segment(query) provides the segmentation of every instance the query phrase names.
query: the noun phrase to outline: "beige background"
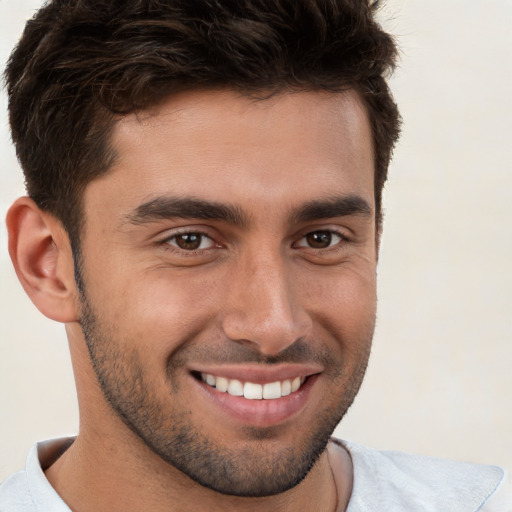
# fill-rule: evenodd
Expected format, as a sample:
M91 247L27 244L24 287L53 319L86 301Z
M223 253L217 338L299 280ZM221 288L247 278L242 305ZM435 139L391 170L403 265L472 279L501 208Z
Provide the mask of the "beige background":
M386 218L381 257L378 327L369 372L359 398L338 430L337 435L381 448L392 448L512 467L512 315L512 171L511 167L512 77L512 0L393 0L382 15L383 24L398 37L402 50L402 63L391 84L404 117L404 133L396 153L385 195ZM23 465L28 446L39 439L75 432L77 425L77 408L64 330L38 313L24 294L8 262L5 227L1 225L0 238L0 480ZM0 214L3 218L10 202L23 192L22 178L9 141L5 111L6 99L2 93L0 113ZM21 31L23 22L41 2L37 0L0 0L0 59L3 63Z

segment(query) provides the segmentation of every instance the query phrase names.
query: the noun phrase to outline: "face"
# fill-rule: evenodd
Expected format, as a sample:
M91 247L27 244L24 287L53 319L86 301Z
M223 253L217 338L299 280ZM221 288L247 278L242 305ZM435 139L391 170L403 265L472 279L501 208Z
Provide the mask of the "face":
M222 493L244 496L264 496L286 491L303 479L323 451L331 433L357 394L368 359L375 318L376 242L371 134L365 111L354 93L332 94L303 91L257 102L228 91L195 91L175 96L152 112L126 117L115 126L113 141L118 157L110 172L88 185L83 199L86 221L82 241L82 325L92 365L107 402L128 428L156 454L200 484Z

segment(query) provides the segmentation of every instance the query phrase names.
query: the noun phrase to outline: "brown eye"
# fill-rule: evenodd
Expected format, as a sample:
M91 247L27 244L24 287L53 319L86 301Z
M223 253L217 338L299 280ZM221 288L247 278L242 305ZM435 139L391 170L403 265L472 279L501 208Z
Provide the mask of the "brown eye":
M200 233L184 233L182 234L176 235L169 239L168 243L175 246L182 250L191 251L210 248L215 244L208 236Z
M295 246L302 247L307 247L315 249L326 249L338 243L342 240L342 237L334 231L323 230L321 231L317 231L311 232L304 236Z
M314 232L306 235L306 240L309 246L313 248L321 249L322 248L326 248L330 246L332 238L332 234L327 231L321 231L319 232Z

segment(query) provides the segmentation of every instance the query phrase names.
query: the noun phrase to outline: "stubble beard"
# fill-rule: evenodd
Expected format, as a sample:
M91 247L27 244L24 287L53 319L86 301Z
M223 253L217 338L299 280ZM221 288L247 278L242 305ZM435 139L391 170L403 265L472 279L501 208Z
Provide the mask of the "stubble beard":
M307 475L325 449L332 433L352 403L361 385L366 369L374 326L370 328L367 352L360 355L360 365L355 369L342 390L342 394L333 406L325 408L314 425L309 425L301 436L292 436L288 446L279 445L279 449L269 449L268 441L278 435L279 427L258 428L246 427L243 433L247 441L232 448L220 445L207 438L191 420L191 411L172 409L172 394L179 391L178 379L173 378L185 354L170 355L167 370L169 391L164 400L158 396L145 371L139 354L136 349L123 351L114 334L116 329L102 322L89 301L82 281L79 286L81 302L81 324L93 368L105 398L115 413L133 433L160 458L202 486L223 494L244 497L263 497L282 493L298 485ZM335 382L345 378L343 368L336 368L330 360L330 354L316 355L331 374L334 389L338 389Z

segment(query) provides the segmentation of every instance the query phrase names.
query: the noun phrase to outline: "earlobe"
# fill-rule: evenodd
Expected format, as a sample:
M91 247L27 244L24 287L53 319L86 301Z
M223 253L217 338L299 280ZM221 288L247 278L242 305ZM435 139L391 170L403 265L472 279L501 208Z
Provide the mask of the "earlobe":
M32 199L25 197L21 197L13 203L7 214L7 226L9 237L9 252L17 275L25 291L36 306L44 315L54 320L65 323L77 321L78 317L76 307L76 289L74 280L73 259L68 237L61 223L53 216L39 209Z

